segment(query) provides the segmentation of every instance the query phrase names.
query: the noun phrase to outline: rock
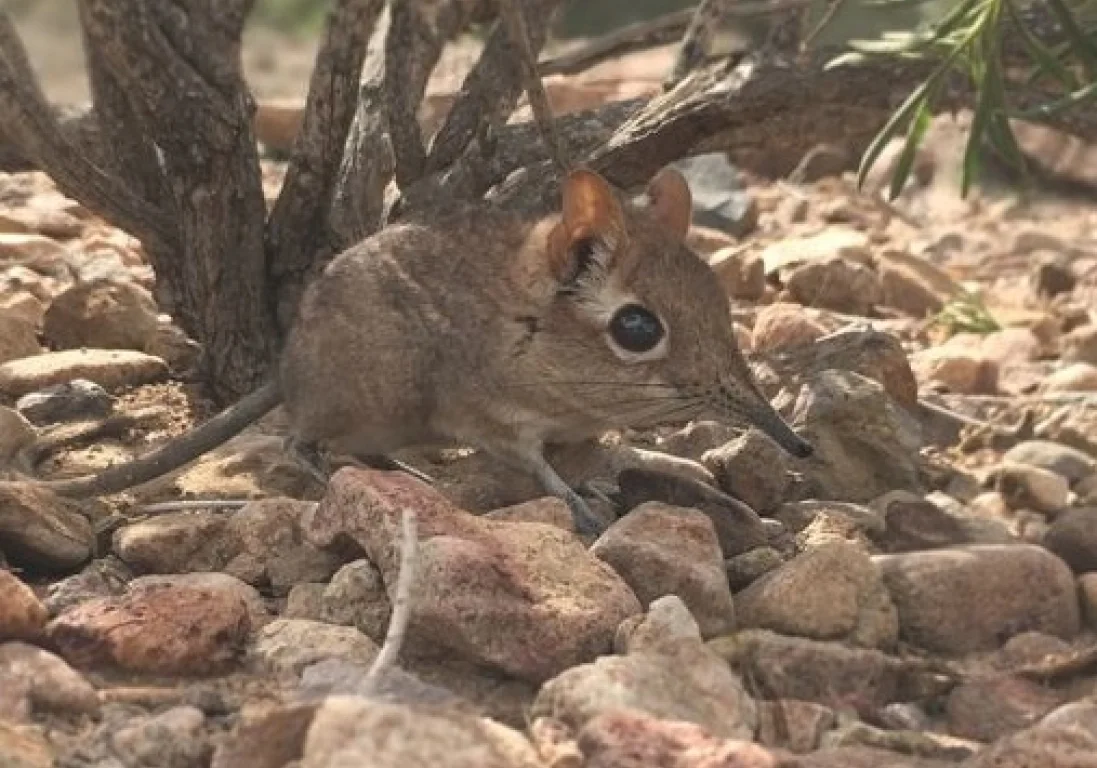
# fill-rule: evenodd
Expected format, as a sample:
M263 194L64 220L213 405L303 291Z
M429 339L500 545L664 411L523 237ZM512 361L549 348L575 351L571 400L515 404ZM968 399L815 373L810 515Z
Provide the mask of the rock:
M808 344L824 336L827 332L824 326L811 318L803 308L798 305L790 303L775 303L762 308L756 316L752 334L752 346L755 351L762 352Z
M837 717L834 711L829 708L813 702L792 700L764 701L759 704L760 724L757 739L764 746L786 749L794 753L802 754L814 751L818 748L823 734L837 724Z
M914 699L926 694L921 688L933 682L932 676L924 683L911 665L875 650L850 648L840 643L782 636L766 630L745 630L733 636L709 641L708 646L746 676L770 699L789 699L815 702L835 709L854 710L862 717L873 717L876 711L893 702Z
M74 670L60 658L49 652L28 644L13 641L0 644L0 714L10 719L27 720L49 714L64 715L95 715L101 709L97 691L82 675Z
M1097 460L1078 449L1048 440L1026 440L1010 448L1002 457L1003 462L1033 466L1053 472L1065 478L1069 483L1073 484L1097 471Z
M686 246L701 256L707 256L725 248L736 246L736 240L730 235L720 230L709 227L698 226L694 223L688 231L685 240Z
M224 533L227 539L235 543L236 554L224 565L223 570L255 586L269 587L275 596L285 596L295 583L327 581L343 561L334 554L322 551L304 541L300 523L302 516L313 508L313 503L284 498L270 498L252 501L232 515L225 527Z
M1077 328L1062 336L1060 340L1061 348L1061 360L1065 363L1084 363L1097 366L1097 323L1091 323Z
M72 606L94 598L119 595L124 592L127 584L133 577L132 572L115 557L109 556L91 561L78 573L50 584L45 604L51 616L55 616Z
M1079 588L1082 612L1087 625L1091 630L1097 630L1097 573L1085 573L1079 579Z
M1044 392L1056 392L1097 391L1097 365L1080 362L1069 364L1050 374L1044 379L1042 387ZM0 371L4 367L0 366Z
M690 422L684 427L662 438L658 444L660 449L672 454L698 460L707 451L722 445L735 437L738 432L733 426L712 420L697 420Z
M604 656L591 663L573 667L543 685L533 705L530 717L555 717L577 730L601 713L630 708L663 719L680 720L697 724L724 738L749 739L757 726L756 705L745 692L739 679L722 659L694 638L665 642L656 649L641 650L622 656Z
M871 257L869 238L867 234L849 227L839 226L831 226L815 234L799 237L786 237L767 246L762 254L766 274L770 275L798 265L820 261L836 257L848 259L856 263L867 264Z
M398 573L402 507L416 509L419 544L419 575L412 603L408 646L487 666L535 683L610 649L618 623L641 610L635 594L608 565L586 552L579 538L552 525L489 521L459 510L436 490L403 473L344 468L334 474L318 507L301 522L307 541L323 549L351 538L379 569L388 591L393 589Z
M760 387L767 397L774 398L792 382L798 387L800 382L817 374L833 369L857 373L879 383L888 395L900 405L915 410L918 403L918 386L902 345L896 335L873 329L851 328L830 333L805 346L782 350L781 354L762 359L756 370Z
M258 713L251 717L242 717L231 733L217 743L210 768L272 768L285 766L300 758L308 730L318 706L310 703L276 708Z
M378 569L368 559L360 559L343 566L332 578L330 584L325 585L320 600L320 618L331 623L356 627L374 641L383 642L386 633L391 612L391 606L384 582Z
M84 347L103 349L127 349L144 351L156 334L158 325L156 304L148 291L132 283L108 279L101 279L75 285L56 296L45 315L43 330L46 339L57 349L74 349Z
M794 421L802 425L800 432L815 448L812 459L801 463L801 471L813 485L815 498L865 503L891 490L919 491L919 483L916 459L920 444L920 430L912 417L891 401L877 382L849 371L829 370L815 375L807 382L796 405Z
M649 502L638 507L610 527L591 547L590 552L610 565L627 582L644 607L663 595L678 595L699 623L703 636L708 637L733 631L735 624L735 612L724 569L722 552L712 523L701 511Z
M224 534L228 520L224 514L211 511L197 510L155 516L118 529L113 536L113 550L124 563L139 573L178 573L219 570L232 556L236 546Z
M788 472L788 456L772 439L753 426L741 436L702 455L702 462L713 472L723 489L761 514L772 512L784 501L785 494L791 482Z
M69 609L48 624L48 636L64 657L75 665L112 664L129 671L179 675L202 675L224 669L240 656L250 629L248 609L244 599L228 591L173 585L128 591L121 596L93 599Z
M991 742L1009 735L1036 722L1062 702L1062 694L1034 682L1022 678L1006 676L971 680L962 683L950 692L946 704L950 734L978 741Z
M168 369L163 360L140 352L129 350L75 349L57 352L52 352L8 362L0 365L0 393L15 398L31 392L76 379L88 379L109 391L156 382L166 377Z
M494 520L517 522L528 522L554 525L566 531L574 531L574 521L571 513L565 502L557 497L540 497L506 507L499 508L487 513L484 517Z
M300 768L335 768L339 766L369 766L373 768L404 768L410 766L445 766L449 768L542 768L542 764L527 739L520 733L491 720L443 710L425 710L346 696L332 696L323 701L317 709L308 730L300 764Z
M806 306L821 308L849 314L868 315L876 304L881 301L882 295L879 280L873 271L860 263L837 257L807 263L793 269L785 279L785 284L795 300Z
M28 234L0 232L0 263L23 263L39 261L43 263L47 260L67 261L70 256L68 249L63 245L52 238L37 234Z
M721 249L711 254L708 258L709 265L716 274L725 292L732 300L757 301L765 294L766 280L763 263L757 255L746 252L740 247L734 246Z
M1014 669L1040 663L1049 655L1065 655L1071 652L1070 642L1039 632L1025 632L1013 637L1004 644L997 655L996 666L1008 671Z
M325 620L322 602L324 592L328 585L323 583L301 583L294 586L286 597L284 606L281 612L281 617L289 619L304 619L321 621ZM328 621L334 623L346 624L346 622Z
M741 626L769 629L788 635L803 636L821 640L842 639L860 647L891 648L896 644L899 628L896 610L870 558L856 545L843 541L833 541L801 554L760 578L735 597Z
M915 755L926 760L918 760L917 766L932 765L937 766L942 764L930 758L938 758L950 766L976 753L983 745L973 742L939 734L931 731L925 732L906 730L885 730L851 719L823 736L823 745L834 752L844 749L869 749L876 753L876 761L864 763L865 767L880 764L905 767L911 764L900 756ZM900 764L887 760L887 755L894 759L903 759ZM848 768L849 763L840 763L844 768Z
M961 289L949 276L928 261L900 251L886 250L877 260L881 296L880 303L884 306L892 308L919 319L926 318L940 311L950 301L960 294Z
M61 422L99 419L110 415L114 410L116 399L96 383L83 379L77 379L23 395L16 403L17 410L32 423L41 426Z
M946 346L938 346L919 350L910 356L911 367L919 381L926 385L934 385L950 392L962 394L996 394L998 386L998 366L976 350Z
M914 645L942 654L958 654L995 649L1010 636L1024 630L1039 631L1069 640L1079 631L1079 608L1072 574L1064 562L1040 547L1028 545L1005 546L981 545L875 557L899 614L901 638Z
M725 566L729 584L732 590L736 592L745 588L762 576L778 568L784 564L784 559L779 551L771 547L763 546L738 555L726 561Z
M54 768L56 761L53 749L40 727L20 725L5 719L0 719L0 765L13 768Z
M78 505L30 482L0 482L0 551L4 552L12 564L36 570L66 570L80 566L91 557L94 538L90 523L81 513Z
M1063 254L1051 253L1038 259L1030 274L1030 281L1035 294L1049 297L1053 297L1073 290L1077 280L1071 269L1070 259Z
M243 600L247 608L250 627L255 630L267 624L272 618L263 599L258 590L244 582L228 574L217 572L197 572L193 573L166 575L147 575L132 579L128 585L129 590L136 593L141 590L158 589L175 586L202 589L224 593L226 597L236 596Z
M14 460L22 450L32 445L37 440L37 433L31 424L22 416L18 412L0 405L0 468Z
M666 642L689 638L701 640L701 631L697 622L682 599L676 595L667 595L655 599L650 603L647 613L627 619L619 626L614 645L617 652L624 653L653 649L657 649Z
M1064 728L1077 730L1097 738L1097 701L1090 697L1086 699L1072 701L1057 708L1042 718L1039 725L1046 728Z
M907 552L941 548L973 542L960 517L947 512L928 500L912 493L899 491L885 494L872 502L869 507L882 515L885 527L883 533L874 537L874 541L885 551L890 553Z
M1097 571L1097 507L1085 507L1068 509L1057 515L1044 535L1043 544L1046 548L1063 560L1077 573Z
M749 192L742 189L738 171L729 161L724 153L714 152L681 159L670 164L685 176L691 188L693 209L693 221L700 225L722 230L740 239L750 234L757 227L758 215L757 206Z
M1070 488L1067 480L1055 472L1030 465L1003 462L993 473L995 488L1013 509L1029 508L1042 513L1051 513L1062 509L1068 505L1070 500Z
M9 571L0 568L0 641L18 639L34 640L41 635L48 618L47 611L32 590Z
M794 170L789 174L788 179L792 184L809 184L824 178L841 176L844 171L853 169L858 165L847 147L824 143L816 145L809 150L802 158Z
M796 537L796 551L805 551L813 546L835 539L865 542L867 548L869 541L881 537L886 529L884 523L877 511L860 505L834 501L809 501L786 503L775 514L775 518L784 524L788 532Z
M192 706L177 706L148 718L135 718L115 731L109 738L112 751L125 766L156 766L164 768L194 768L207 764L213 749L205 732L206 719L201 710Z
M749 737L738 739L721 738L699 725L657 718L641 712L621 710L606 712L591 720L580 732L578 743L584 759L583 768L646 768L650 766L666 766L670 768L705 768L723 766L730 768L777 768L785 763L763 746L751 743Z
M1063 726L1050 726L1039 724L1008 736L989 746L964 764L965 768L1097 768L1097 736L1077 727Z
M304 103L297 100L263 100L257 104L253 119L253 124L257 139L270 149L284 153L290 152L301 125L304 112Z
M339 626L317 621L278 618L263 627L256 634L250 653L253 660L264 669L280 674L290 673L298 676L304 668L321 660L334 658L369 665L379 652L378 646L368 637L353 627Z
M35 324L21 317L6 313L0 312L0 364L13 360L34 356L41 352L41 348L38 342Z
M714 526L721 550L725 557L731 557L765 544L768 537L764 523L755 511L740 501L704 483L648 470L628 469L617 475L623 506L629 510L649 501L659 501L672 506L694 508L706 514Z

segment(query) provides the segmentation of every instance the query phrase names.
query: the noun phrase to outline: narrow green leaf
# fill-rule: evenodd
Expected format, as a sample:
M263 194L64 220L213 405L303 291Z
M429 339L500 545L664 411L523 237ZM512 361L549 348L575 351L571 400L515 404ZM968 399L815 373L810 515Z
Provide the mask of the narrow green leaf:
M1087 78L1091 81L1097 80L1097 48L1082 29L1078 25L1072 13L1063 2L1063 0L1046 0L1050 8L1057 18L1071 45L1072 50L1079 58L1086 72Z
M928 93L930 81L928 80L917 87L894 113L873 139L863 154L858 170L856 182L858 190L862 187L868 172L890 140L894 137L901 125L912 117L921 106Z
M930 104L936 95L936 91L927 94L927 98L922 100L908 130L906 139L889 186L889 200L894 200L898 197L910 174L919 148L932 118Z
M1018 31L1021 39L1029 53L1037 62L1039 71L1049 72L1068 89L1072 90L1077 89L1079 85L1077 79L1068 67L1063 64L1061 60L1034 35L1020 16L1013 2L1006 0L1005 5L1012 24Z
M1043 120L1051 118L1065 111L1087 105L1091 102L1097 101L1097 81L1078 89L1055 101L1044 104L1025 110L1015 112L1011 116L1022 119Z

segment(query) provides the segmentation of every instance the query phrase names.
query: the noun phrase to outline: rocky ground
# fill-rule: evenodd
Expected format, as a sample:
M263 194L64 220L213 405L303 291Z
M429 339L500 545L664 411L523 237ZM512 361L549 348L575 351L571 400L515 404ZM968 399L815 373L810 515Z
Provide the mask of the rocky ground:
M0 765L135 768L380 766L737 767L1047 768L1097 766L1097 236L1097 208L1088 200L988 186L962 202L954 179L960 135L951 119L939 119L909 189L894 204L859 191L831 151L814 152L787 181L744 178L715 156L686 164L699 209L691 242L710 262L734 302L734 325L767 394L818 448L812 460L792 460L760 433L702 422L610 437L597 455L561 457L569 477L612 481L617 520L596 542L575 536L565 506L480 456L466 452L406 456L440 480L435 490L399 474L344 468L324 489L281 455L278 413L188 468L124 494L77 505L42 491L25 478L77 475L125 459L188 429L212 412L189 375L196 347L155 305L152 274L138 243L59 194L41 174L0 175L0 464L0 693ZM401 509L410 502L417 511L420 559L407 641L398 668L367 678L388 624L400 557ZM654 91L665 66L665 51L581 78L552 83L558 107ZM673 476L650 471L630 448L668 452L685 460ZM243 506L148 507L174 499L251 499ZM272 196L283 168L266 161Z

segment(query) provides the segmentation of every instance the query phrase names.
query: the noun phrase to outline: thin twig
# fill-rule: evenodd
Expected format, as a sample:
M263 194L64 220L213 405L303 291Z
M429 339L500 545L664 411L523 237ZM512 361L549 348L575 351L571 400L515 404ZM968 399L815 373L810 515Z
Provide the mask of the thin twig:
M385 671L395 665L405 638L410 618L411 604L411 595L418 569L418 539L416 529L416 516L413 509L405 507L402 512L401 524L402 532L400 564L392 606L392 611L385 639L381 649L367 673L366 680L368 684L376 685Z
M525 15L518 0L499 0L500 14L507 27L511 41L518 52L526 91L530 104L533 116L552 159L561 172L565 172L571 168L570 156L556 128L552 110L539 73L535 54L532 49L529 38Z
M801 43L801 49L805 49L809 47L823 30L830 24L838 11L845 4L845 0L828 0L828 6L819 22L805 35Z

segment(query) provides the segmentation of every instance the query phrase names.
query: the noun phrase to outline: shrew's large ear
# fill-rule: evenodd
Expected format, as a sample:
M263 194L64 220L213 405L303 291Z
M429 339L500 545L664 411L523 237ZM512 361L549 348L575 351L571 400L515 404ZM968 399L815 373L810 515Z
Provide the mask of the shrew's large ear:
M684 238L688 232L692 219L692 198L688 184L683 175L673 168L664 168L652 179L647 188L647 193L650 203L650 211L655 218L677 237Z
M595 250L605 252L612 249L625 235L624 214L611 186L597 173L584 169L578 169L569 173L563 183L561 219L550 238L549 254L552 271L558 280L566 281L574 277L585 265Z

